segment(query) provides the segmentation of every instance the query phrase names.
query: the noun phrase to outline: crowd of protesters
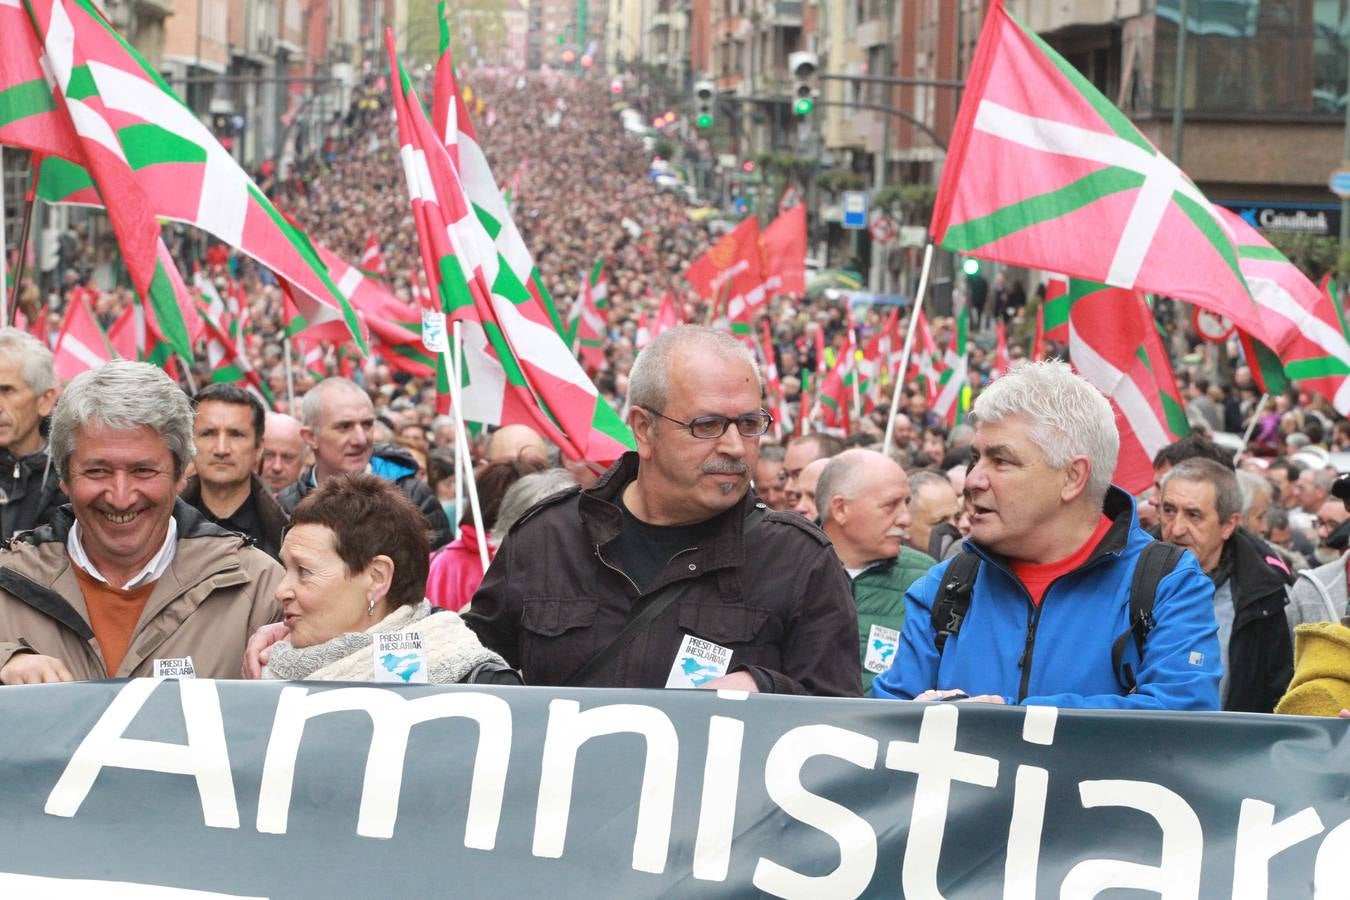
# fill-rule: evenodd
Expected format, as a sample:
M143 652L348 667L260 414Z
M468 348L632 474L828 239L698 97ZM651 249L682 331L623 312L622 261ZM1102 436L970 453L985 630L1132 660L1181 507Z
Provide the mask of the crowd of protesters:
M435 413L436 387L373 358L348 369L329 347L325 381L297 366L294 399L267 413L244 391L203 391L192 416L170 406L104 415L96 405L126 388L89 377L58 436L46 432L59 390L11 340L0 368L0 477L5 541L29 527L46 526L4 551L45 572L67 553L81 577L63 585L91 608L84 646L61 657L0 616L0 672L6 683L154 673L155 658L124 655L143 621L94 615L90 596L143 609L166 572L162 557L123 571L148 546L208 558L229 535L246 535L256 591L238 596L229 653L202 653L197 633L155 657L197 657L198 674L348 678L367 630L424 627L433 606L456 612L428 666L450 680L657 687L672 685L842 695L1271 712L1294 680L1284 709L1335 713L1348 704L1343 689L1294 675L1295 625L1312 654L1345 614L1350 482L1340 479L1350 426L1324 399L1304 393L1263 394L1232 344L1205 344L1177 326L1175 368L1193 435L1157 455L1155 486L1133 498L1103 481L1110 433L1104 400L1060 365L1025 366L996 391L992 323L1007 324L1013 360L1027 355L1037 297L1001 274L972 303L971 383L976 425L943 422L922 385L905 385L890 447L883 444L890 405L872 402L847 434L780 435L758 409L757 361L711 332L685 328L638 354L638 319L672 290L687 321L705 321L708 311L679 276L713 239L685 198L647 177L652 153L618 127L613 95L584 80L483 72L473 84L479 138L499 179L511 178L514 217L560 310L598 259L609 274L605 364L594 376L604 399L628 413L640 450L604 474L559 459L556 447L520 425L472 441L482 532L454 482L452 421ZM420 259L389 108L375 101L355 107L344 133L281 175L268 168L259 181L279 207L345 260L355 261L376 234L395 296L410 299ZM1133 566L1146 555L1147 531L1192 553L1158 571L1156 625L1124 664L1108 646L1086 663L1031 656L1035 631L975 618L964 637L937 624L958 559L972 556L966 604L1047 619L1048 642L1070 645L1090 624L1053 618L1058 592L1105 591L1116 598L1105 643L1135 627L1129 578L1095 569L1091 585L1062 588L1111 547ZM784 408L795 419L822 345L832 361L845 352L850 324L860 346L884 323L888 309L845 309L846 299L827 291L815 297L773 297L765 309ZM272 278L246 258L212 246L201 259L209 277L240 291L252 317L246 352L276 397L287 397L281 293ZM74 227L61 246L65 266L46 301L54 328L75 291L84 290L105 326L130 302L129 290L113 286L108 243ZM188 489L120 494L126 505L77 487L93 472L116 481L137 459L87 460L89 437L145 428L165 434L144 477ZM419 521L431 536L425 552L366 547L349 526L379 507L394 531ZM1069 448L1050 446L1030 395L1073 408ZM692 634L723 650L679 675L666 652ZM1018 491L1027 466L1062 480L1031 509ZM142 516L176 530L130 540L114 531ZM666 605L634 633L629 612L650 593ZM22 299L29 322L40 314L42 296L29 284ZM939 316L931 321L936 344L944 347L956 324ZM989 677L990 660L1008 656L1011 683ZM146 372L113 371L127 382L159 387ZM167 423L192 432L193 449L171 439ZM604 596L564 596L582 582ZM753 599L729 611L718 599ZM485 571L478 548L499 561Z

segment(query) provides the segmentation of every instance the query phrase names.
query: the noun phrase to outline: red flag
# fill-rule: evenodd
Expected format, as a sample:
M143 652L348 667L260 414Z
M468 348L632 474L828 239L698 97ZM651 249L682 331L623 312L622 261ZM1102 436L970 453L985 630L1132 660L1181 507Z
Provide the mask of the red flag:
M372 231L367 238L359 263L359 268L366 272L378 277L387 277L389 273L382 255L380 244L376 235Z
M657 313L651 329L651 335L653 339L663 332L680 324L681 320L679 311L673 291L668 289L664 293Z
M54 353L54 366L56 374L64 381L69 381L82 372L99 367L112 359L113 355L102 328L79 292L74 292Z
M746 309L756 307L763 296L762 259L760 252L757 218L752 215L723 237L685 270L684 277L703 299L720 303L720 298L725 297L727 318L738 319Z
M807 252L807 224L806 209L804 205L796 205L782 214L764 229L760 241L764 259L765 289L768 294L779 293L804 295L806 290L805 277L805 260Z
M994 362L991 368L991 380L996 379L1010 372L1011 364L1006 335L1005 323L1000 319L996 324L996 345Z
M1070 355L1074 368L1108 398L1115 413L1120 439L1120 452L1112 481L1131 493L1138 494L1153 483L1152 459L1161 448L1190 432L1165 348L1146 302L1133 292L1098 285L1095 291L1080 288L1075 281L1074 299L1070 311Z

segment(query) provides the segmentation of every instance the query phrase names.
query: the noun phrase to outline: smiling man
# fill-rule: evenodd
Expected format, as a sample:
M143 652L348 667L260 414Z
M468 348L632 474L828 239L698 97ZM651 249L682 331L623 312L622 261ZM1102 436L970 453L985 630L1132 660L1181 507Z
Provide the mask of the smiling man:
M656 688L697 687L788 693L857 696L861 685L855 614L846 574L822 533L798 514L768 511L749 489L761 439L773 421L762 407L762 382L752 355L728 333L683 325L660 334L638 357L630 374L629 419L637 444L588 489L565 492L528 511L509 532L464 618L487 646L521 669L527 684Z
M302 401L302 438L313 452L315 463L300 474L299 478L276 497L288 515L313 488L333 475L366 472L393 481L423 513L433 534L432 547L437 550L451 539L449 521L435 494L425 482L417 477L418 464L410 454L396 445L379 443L374 440L375 417L373 404L364 390L347 378L329 377L306 393Z
M265 409L255 396L237 386L222 383L207 386L195 396L194 438L196 449L195 474L187 480L182 499L211 521L230 531L241 533L278 561L287 516L254 471L262 443Z
M71 380L52 416L50 453L71 505L60 508L50 524L19 536L0 556L0 684L22 684L153 675L190 669L199 677L238 677L246 639L256 628L279 617L274 592L283 575L279 565L242 539L207 521L177 496L193 453L193 411L184 393L158 368L139 362L114 361Z
M965 480L965 506L971 525L966 549L913 585L906 595L906 616L895 663L872 683L873 696L919 700L968 699L994 703L1145 709L1218 709L1220 657L1211 583L1189 552L1172 559L1145 550L1155 542L1139 527L1131 496L1110 483L1120 446L1111 406L1099 392L1060 361L1018 365L983 391L971 410L975 428L971 465ZM1154 590L1136 593L1131 583L1144 557L1142 573L1155 578ZM1145 593L1151 613L1137 615Z

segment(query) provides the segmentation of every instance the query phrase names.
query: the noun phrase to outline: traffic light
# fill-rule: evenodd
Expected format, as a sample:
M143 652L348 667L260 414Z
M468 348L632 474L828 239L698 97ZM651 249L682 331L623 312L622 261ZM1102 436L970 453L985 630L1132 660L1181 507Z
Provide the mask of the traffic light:
M962 264L962 271L969 277L979 276L981 267L978 259L971 257L967 257Z
M707 80L703 80L695 83L694 89L695 103L695 124L701 129L706 129L712 126L714 119L714 111L716 92L714 82Z
M750 160L745 160L741 165L741 170L747 174L751 174L755 171L756 165L754 161Z
M793 113L804 118L813 111L818 69L818 56L814 53L801 51L789 54L789 68L794 82L793 93Z

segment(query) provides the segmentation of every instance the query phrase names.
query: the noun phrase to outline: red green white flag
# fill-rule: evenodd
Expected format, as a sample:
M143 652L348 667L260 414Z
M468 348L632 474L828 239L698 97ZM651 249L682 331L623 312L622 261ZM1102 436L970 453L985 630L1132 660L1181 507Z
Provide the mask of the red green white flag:
M1105 395L1113 408L1120 437L1120 452L1112 481L1132 494L1140 494L1154 482L1153 460L1159 450L1191 432L1163 341L1146 301L1137 293L1103 285L1080 284L1075 280L1069 293L1073 296L1069 320L1069 354L1074 368Z
M1014 265L1054 271L1116 287L1169 295L1225 315L1240 326L1259 333L1259 317L1240 268L1237 250L1216 211L1187 176L1153 146L1117 108L1049 46L1010 15L998 0L990 6L974 59L935 204L931 232L948 249Z
M103 330L82 296L74 296L71 301L59 336L53 352L55 373L63 381L69 381L82 372L97 368L115 357Z
M1328 399L1342 415L1350 414L1350 334L1340 305L1330 292L1313 284L1302 272L1243 219L1224 208L1220 213L1236 244L1243 276L1257 305L1262 328L1255 331L1238 326L1278 356L1288 378Z
M391 79L400 137L401 153L418 231L425 272L449 319L463 321L466 387L464 417L483 423L527 422L556 443L569 458L608 462L634 446L631 433L603 398L564 343L548 310L521 283L472 207L446 144L437 137L397 58L391 29L386 31L386 44L396 78ZM487 409L476 417L471 412L471 402L476 395Z
M937 374L937 396L933 403L933 411L946 422L949 428L955 426L970 406L968 326L969 320L967 301L959 295L955 302L954 316L956 325L949 347L943 357L943 366Z
M593 373L606 369L605 347L607 331L608 291L608 275L604 268L603 259L597 259L589 273L580 277L578 294L569 310L565 334L568 344L574 353L579 353L586 368Z
M436 373L434 354L423 347L421 311L419 307L400 301L386 285L365 274L364 267L353 266L321 244L316 244L315 248L341 292L357 312L369 333L372 352L382 357L391 368L418 378L434 378Z
M61 197L89 196L91 188L109 213L134 285L158 315L170 310L159 306L149 287L163 274L154 247L160 218L189 223L242 250L297 286L313 307L306 314L312 323L325 313L344 318L360 346L365 347L355 315L337 291L304 232L285 221L220 143L88 0L23 0L30 30L37 39L41 57L21 59L10 70L27 61L29 74L51 72L54 113L38 104L29 104L31 122L10 121L5 134L22 133L46 145L32 148L63 158ZM0 56L33 51L31 43L8 27L0 29ZM13 4L0 4L6 26L13 24ZM179 337L166 328L166 337L179 349ZM0 83L5 93L17 85Z
M465 193L479 221L497 249L504 270L509 273L504 289L508 295L523 290L559 334L564 326L555 305L535 266L531 255L510 213L509 200L504 196L493 175L470 118L464 91L460 91L454 72L450 48L450 35L445 3L437 5L440 51L435 71L434 101L432 122L458 173ZM523 160L512 177L513 184L523 175L525 164Z

